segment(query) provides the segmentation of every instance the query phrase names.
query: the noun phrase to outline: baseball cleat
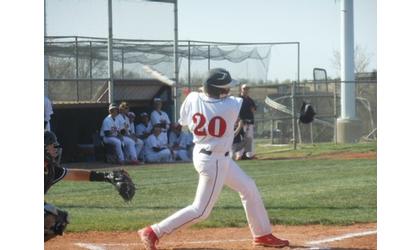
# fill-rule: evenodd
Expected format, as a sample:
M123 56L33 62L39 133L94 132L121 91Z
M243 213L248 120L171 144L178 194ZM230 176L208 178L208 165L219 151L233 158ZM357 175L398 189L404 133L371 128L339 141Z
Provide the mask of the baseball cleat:
M263 236L254 238L253 245L256 246L273 247L280 248L285 247L289 245L289 241L280 239L271 234L270 234Z
M151 227L149 226L147 227L142 229L138 231L138 234L146 250L157 250L157 248L156 246L158 242L158 238Z

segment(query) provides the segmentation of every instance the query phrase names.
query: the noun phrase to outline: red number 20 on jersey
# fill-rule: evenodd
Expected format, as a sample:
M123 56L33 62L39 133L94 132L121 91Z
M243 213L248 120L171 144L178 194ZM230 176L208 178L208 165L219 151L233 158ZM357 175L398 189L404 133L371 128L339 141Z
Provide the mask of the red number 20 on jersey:
M218 116L211 118L206 129L205 125L206 123L206 118L203 114L199 113L195 113L192 118L193 122L196 126L193 132L197 136L207 136L208 134L214 137L221 137L225 134L227 125L225 120L222 117Z

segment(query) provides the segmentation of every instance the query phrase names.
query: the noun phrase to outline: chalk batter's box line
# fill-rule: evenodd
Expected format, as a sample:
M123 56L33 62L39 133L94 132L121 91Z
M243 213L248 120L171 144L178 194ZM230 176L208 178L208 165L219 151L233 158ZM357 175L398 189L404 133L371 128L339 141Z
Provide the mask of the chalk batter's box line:
M371 231L368 231L351 233L340 236L327 238L322 240L310 241L304 244L308 246L309 250L327 250L330 248L323 248L319 245L323 244L353 238L371 235L378 233L375 229ZM86 249L93 250L107 250L106 246L112 247L113 246L137 246L142 244L140 243L75 243L75 245ZM203 244L216 243L237 242L252 241L252 239L232 239L230 240L216 240L200 241L178 242L164 242L167 244Z

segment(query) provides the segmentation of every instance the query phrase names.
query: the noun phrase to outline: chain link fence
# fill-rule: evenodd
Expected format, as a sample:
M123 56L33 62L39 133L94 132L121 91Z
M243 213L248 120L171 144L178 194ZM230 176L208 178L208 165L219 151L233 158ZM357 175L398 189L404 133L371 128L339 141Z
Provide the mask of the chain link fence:
M250 95L258 105L258 108L255 116L256 120L256 138L271 138L272 144L284 144L293 143L293 139L300 143L336 142L336 120L340 115L341 106L340 101L340 90L341 84L339 80L331 81L320 84L313 81L306 81L299 84L295 83L266 86L256 86L251 88ZM356 114L362 125L362 140L376 140L377 114L377 85L376 81L366 80L362 80L352 83L356 85ZM293 112L295 112L295 119L298 119L298 113L304 101L311 104L314 107L316 114L314 122L307 124L302 124L297 121L295 137L293 131ZM292 96L292 89L295 85L294 102Z

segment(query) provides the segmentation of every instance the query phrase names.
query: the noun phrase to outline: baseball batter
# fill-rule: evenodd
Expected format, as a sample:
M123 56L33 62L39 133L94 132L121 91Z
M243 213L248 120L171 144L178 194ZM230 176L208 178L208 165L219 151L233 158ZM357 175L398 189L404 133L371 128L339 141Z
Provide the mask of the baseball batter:
M191 92L187 97L181 107L179 123L188 127L193 134L195 145L193 155L194 166L199 175L199 180L195 198L192 204L182 209L160 222L137 231L146 249L155 249L160 238L176 230L203 220L207 218L216 202L224 184L238 192L242 201L251 232L254 238L253 244L261 246L278 247L288 246L289 241L279 239L272 235L271 227L266 210L254 181L229 157L229 152L234 136L234 124L238 116L243 99L227 95L231 87L236 85L237 81L233 80L227 70L217 68L209 71L206 79L203 84L204 93Z

